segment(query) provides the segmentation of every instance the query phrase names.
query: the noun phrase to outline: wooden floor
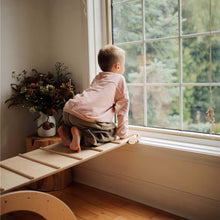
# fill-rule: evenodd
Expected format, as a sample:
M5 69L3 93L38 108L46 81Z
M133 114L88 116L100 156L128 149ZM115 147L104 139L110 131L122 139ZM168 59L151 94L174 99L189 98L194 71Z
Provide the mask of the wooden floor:
M185 219L144 205L109 193L78 183L74 183L68 187L63 190L50 192L50 194L55 196L65 202L72 210L76 216L78 220L181 220ZM14 215L6 216L5 215L4 219L30 219L30 213L25 213L27 217L24 217L24 213L16 213L17 218L12 218ZM31 219L43 219L38 216L31 216Z

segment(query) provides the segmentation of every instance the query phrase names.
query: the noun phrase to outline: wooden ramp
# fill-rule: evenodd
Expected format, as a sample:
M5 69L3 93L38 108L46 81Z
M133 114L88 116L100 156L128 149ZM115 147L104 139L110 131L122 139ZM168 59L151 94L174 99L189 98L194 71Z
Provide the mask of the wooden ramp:
M80 153L76 153L64 146L60 143L53 144L39 149L10 158L0 162L0 170L1 178L0 187L1 195L5 193L23 186L28 185L34 182L67 169L89 160L103 154L118 148L126 144L126 143L133 144L137 143L139 140L139 136L135 135L128 139L119 140L105 144L95 148L81 148L83 149Z

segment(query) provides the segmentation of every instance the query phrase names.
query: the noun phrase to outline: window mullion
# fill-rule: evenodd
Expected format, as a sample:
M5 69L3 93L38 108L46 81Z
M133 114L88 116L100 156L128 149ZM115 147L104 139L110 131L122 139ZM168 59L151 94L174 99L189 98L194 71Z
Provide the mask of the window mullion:
M179 38L179 75L179 93L180 99L179 103L180 113L180 129L183 130L183 89L182 85L183 81L182 70L182 37L181 39L182 33L182 29L181 16L182 18L181 10L182 12L181 4L181 0L178 0L178 22Z
M143 96L144 100L144 125L147 126L147 93L146 76L146 52L145 35L145 3L144 1L146 0L142 0L142 38L143 54L143 76L144 80L143 78L144 86L144 98Z
M210 34L210 32L201 32L203 33L200 33L188 34L180 36L183 38L190 38L202 36L209 36ZM212 36L213 35L218 34L220 34L220 31L211 31Z

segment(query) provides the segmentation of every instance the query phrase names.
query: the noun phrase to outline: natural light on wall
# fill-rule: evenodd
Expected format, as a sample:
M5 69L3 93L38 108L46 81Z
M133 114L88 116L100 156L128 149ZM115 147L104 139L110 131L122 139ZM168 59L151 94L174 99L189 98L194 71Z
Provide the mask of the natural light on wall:
M213 133L220 134L220 12L220 0L211 0L211 11L210 8L210 0L119 0L112 0L112 35L113 43L123 48L126 52L126 69L124 75L128 85L130 100L129 123L135 125L200 132L206 133L210 133L211 123L206 119L210 101L210 85L212 92L212 107L215 113L215 123L213 129ZM210 82L210 66L212 63L211 76ZM211 60L210 57L210 44L211 46ZM209 25L209 17L211 17L211 22Z

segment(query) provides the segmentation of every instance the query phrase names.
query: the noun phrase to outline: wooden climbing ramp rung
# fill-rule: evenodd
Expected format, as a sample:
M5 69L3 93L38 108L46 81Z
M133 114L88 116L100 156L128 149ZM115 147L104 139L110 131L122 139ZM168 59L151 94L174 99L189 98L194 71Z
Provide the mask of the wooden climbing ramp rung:
M21 154L17 155L21 157L29 160L32 161L45 165L56 169L59 169L60 167L46 162L39 160L35 159L32 157L25 155Z
M113 143L107 143L99 146L95 148L82 148L81 152L77 153L64 146L60 143L53 144L46 147L31 151L5 160L0 162L0 172L1 176L0 187L0 193L3 194L10 191L15 189L29 184L62 171L66 169L70 168L84 162L120 147L126 144L127 142L133 144L138 142L139 136L136 135L128 139L117 140Z

